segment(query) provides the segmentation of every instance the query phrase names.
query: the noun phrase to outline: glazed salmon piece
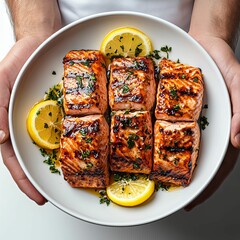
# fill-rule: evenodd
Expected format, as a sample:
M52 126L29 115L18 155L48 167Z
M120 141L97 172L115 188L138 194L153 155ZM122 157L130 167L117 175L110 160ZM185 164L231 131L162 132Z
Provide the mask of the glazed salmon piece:
M144 57L138 57L134 58L118 58L114 59L110 65L110 73L109 96L109 104L112 110L122 110L126 109L137 110L151 110L155 101L156 87L154 76L154 65L152 59Z
M200 69L198 68L179 63L177 63L167 59L160 60L160 79L157 91L157 97L155 113L156 118L161 120L176 121L196 121L199 117L202 108L203 94L204 89L203 76Z
M141 173L150 174L152 167L152 147L153 143L152 132L152 125L150 113L146 111L131 112L127 111L116 111L112 117L111 121L110 140L110 170L118 172Z
M73 117L65 118L62 123L63 129L60 145L60 156L61 168L65 179L72 187L93 188L105 188L109 183L108 156L109 134L109 128L105 118L101 115L89 115L91 116L79 117Z
M154 127L154 145L153 170L150 176L151 179L159 181L164 183L168 183L180 186L186 186L190 183L192 176L194 170L196 165L199 150L200 138L200 131L197 122L177 122L173 123L165 121L157 120Z
M106 85L107 81L106 76L106 69L104 60L103 56L100 51L88 50L74 50L67 53L63 60L64 66L64 70L63 91L64 99L63 104L66 115L75 115L98 114L104 114L106 110L108 105L107 100L107 89Z

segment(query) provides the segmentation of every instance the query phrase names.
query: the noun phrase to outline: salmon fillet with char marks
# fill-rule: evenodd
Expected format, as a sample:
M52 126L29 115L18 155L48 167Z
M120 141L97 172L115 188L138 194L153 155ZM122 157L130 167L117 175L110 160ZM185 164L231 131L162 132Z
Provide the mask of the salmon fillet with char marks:
M156 180L164 183L168 183L181 186L186 186L190 183L192 176L193 172L195 168L199 150L200 138L200 131L197 122L179 122L173 123L165 121L157 120L154 127L154 153L153 170L150 175L150 179Z
M118 172L139 173L150 174L152 167L152 147L153 143L152 132L152 125L150 113L146 111L131 112L125 111L116 111L114 115L111 120L110 143L110 170Z
M203 94L204 89L203 76L200 69L198 68L179 63L177 63L167 59L163 59L160 63L160 79L157 91L157 97L155 113L156 118L161 120L176 121L197 121L199 117L202 108Z
M105 65L104 58L100 51L88 50L72 50L66 54L63 60L64 66L64 70L63 91L64 99L63 104L66 115L75 115L98 114L104 114L107 108L107 89L106 85L107 81L106 76L106 69Z
M135 58L118 58L114 59L110 65L110 73L109 96L109 104L112 110L122 110L126 109L137 110L145 110L150 111L155 101L156 87L154 76L154 65L152 59L145 57L137 57Z
M109 183L108 155L109 135L109 128L105 118L101 115L89 115L91 116L79 117L73 117L65 118L62 123L63 129L60 145L60 156L61 168L65 179L72 187L95 188L105 188Z

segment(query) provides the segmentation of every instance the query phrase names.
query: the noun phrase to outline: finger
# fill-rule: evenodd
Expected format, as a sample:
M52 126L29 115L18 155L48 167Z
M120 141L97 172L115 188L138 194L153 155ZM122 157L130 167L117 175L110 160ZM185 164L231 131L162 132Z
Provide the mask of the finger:
M219 40L214 42L216 43L212 45L211 44L211 48L207 48L213 58L217 64L223 76L229 91L231 99L232 107L232 113L233 113L231 125L231 142L235 148L240 148L240 111L240 65L233 52L231 48L222 40ZM221 49L221 51L218 50Z
M40 43L39 40L30 37L20 40L14 45L6 56L1 63L0 68L0 144L7 140L9 138L8 119L8 107L10 98L10 94L12 87L19 72L25 62L30 55L37 47Z
M3 158L4 163L10 172L14 180L17 184L21 191L25 193L28 197L34 201L39 205L42 205L46 203L46 199L41 195L31 183L26 176L21 168L21 167L14 153L10 140L7 141L1 145L2 158Z
M196 206L201 204L211 197L217 190L221 185L233 169L237 161L239 153L239 150L235 148L230 144L229 145L225 157L217 173L205 190L195 199L183 209L187 210L185 211L189 211L196 207Z
M233 112L231 130L231 141L234 147L240 148L240 66L238 63L233 70L232 68L232 70L235 74L232 80L229 89L230 87L230 91L232 106Z
M8 103L10 96L10 87L8 86L7 79L5 78L0 80L0 144L7 140L9 138L8 121L8 110L7 112L8 107ZM0 76L3 76L2 72L0 70Z

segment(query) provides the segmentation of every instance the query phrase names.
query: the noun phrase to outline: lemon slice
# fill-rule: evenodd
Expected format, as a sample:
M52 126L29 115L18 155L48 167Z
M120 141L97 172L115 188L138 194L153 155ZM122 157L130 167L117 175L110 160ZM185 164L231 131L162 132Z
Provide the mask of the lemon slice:
M35 143L40 147L47 149L55 149L59 148L61 132L61 122L63 115L62 108L58 105L57 101L51 100L46 100L48 101L43 101L33 106L29 113L27 120L27 128L30 136Z
M113 182L112 184L108 186L106 190L108 196L111 201L119 205L126 206L135 206L140 204L144 202L148 199L150 198L154 191L155 185L154 181L149 180L146 176L139 176L136 180L130 179L122 179L118 181Z
M147 35L141 31L137 29L129 27L122 27L113 30L106 35L103 40L101 45L100 50L104 55L107 59L111 59L116 56L124 57L128 57L147 56L152 50L152 45L151 41Z

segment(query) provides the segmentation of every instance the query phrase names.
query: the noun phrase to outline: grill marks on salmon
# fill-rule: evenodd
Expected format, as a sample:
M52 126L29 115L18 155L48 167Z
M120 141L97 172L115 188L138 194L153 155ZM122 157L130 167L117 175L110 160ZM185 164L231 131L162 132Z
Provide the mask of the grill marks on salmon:
M63 104L66 115L75 115L98 114L104 114L107 108L107 90L106 85L107 81L106 76L106 69L104 60L103 56L100 51L86 50L74 50L67 53L63 60L64 66L64 70L63 91L64 99Z
M124 110L128 109L135 110L151 110L155 101L156 88L155 84L154 73L154 65L152 59L144 57L137 57L135 58L118 58L114 59L110 65L110 73L109 96L109 104L112 110Z
M128 112L121 111L117 111L112 118L111 122L110 143L110 167L112 171L134 173L141 173L150 174L152 167L152 147L153 143L152 132L152 123L150 113L146 111Z
M172 61L167 59L163 59L160 63L160 81L158 86L157 95L156 107L155 111L155 115L157 119L172 121L197 121L199 117L202 107L203 92L204 88L203 83L203 76L200 69L180 63L176 63Z
M180 186L187 186L191 182L192 174L195 168L198 155L200 140L200 131L197 122L177 122L173 123L165 121L157 120L154 127L154 157L153 170L150 176L151 179L166 183L169 183Z
M153 169L150 175L150 178L164 183L177 185L180 186L188 186L191 180L193 172L195 168L197 160L200 141L200 130L197 122L202 108L203 93L204 89L203 76L201 70L195 67L179 63L177 63L167 59L162 59L160 62L160 79L157 91L157 98L155 112L156 120L154 128L154 156Z
M160 79L158 87L155 114L157 119L154 126L154 140L150 110L153 108L155 102L156 86L154 75L154 65L152 59L146 57L126 58L115 58L110 65L109 98L109 104L114 114L111 119L110 140L109 144L109 127L103 115L107 108L106 70L103 55L99 51L85 50L73 50L68 53L63 60L64 66L64 109L67 116L63 121L63 130L60 147L60 158L62 171L65 179L72 187L95 188L105 188L109 183L109 168L114 172L121 172L149 174L151 179L165 183L181 186L186 186L190 183L197 159L200 140L200 132L197 122L202 107L203 89L203 77L201 69L164 59L160 63ZM108 165L108 153L109 154L109 167Z
M65 179L72 187L95 188L105 188L109 183L108 158L109 132L108 124L102 115L91 115L93 116L77 117L71 117L63 119L63 131L60 144L60 156L61 168Z

